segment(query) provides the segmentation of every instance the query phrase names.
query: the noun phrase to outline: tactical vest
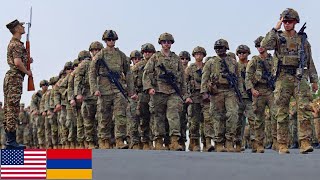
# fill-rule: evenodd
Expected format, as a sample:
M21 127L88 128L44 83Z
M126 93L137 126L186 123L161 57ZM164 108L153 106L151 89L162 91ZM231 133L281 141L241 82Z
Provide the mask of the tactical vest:
M266 59L262 60L261 57L257 56L255 57L256 59L256 69L254 79L255 77L255 82L263 83L264 84L268 82L264 79L262 77L265 70L264 71L263 63L264 63L266 67L268 72L271 72L272 66L273 65L272 62L272 57L273 56L269 55L268 56Z
M191 92L193 92L197 90L200 90L201 88L202 69L203 68L199 69L198 68L195 64L191 64L189 68L190 69L189 74L190 72L188 79L186 79L190 82L191 88Z
M301 44L301 35L300 37L297 33L295 36L291 37L286 37L283 32L279 32L278 35L279 41L279 45L277 54L279 59L281 59L283 67L284 66L288 66L295 67L297 68L299 64L299 56L298 52Z
M227 79L226 78L227 74L225 71L225 69L222 64L222 59L218 57L215 57L213 63L213 73L211 73L210 78L213 81L211 82L217 81L218 85L228 85L229 83ZM237 74L236 73L236 62L233 61L230 57L226 57L225 59L229 69L231 73ZM217 80L214 79L217 78Z

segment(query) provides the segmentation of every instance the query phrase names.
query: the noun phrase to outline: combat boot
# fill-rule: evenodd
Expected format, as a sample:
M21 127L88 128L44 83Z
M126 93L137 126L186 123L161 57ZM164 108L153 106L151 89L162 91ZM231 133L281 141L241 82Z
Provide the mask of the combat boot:
M76 146L75 142L71 141L73 142L70 142L70 149L75 149L76 147Z
M178 143L179 137L180 136L171 136L171 143L169 147L171 151L182 151L182 146Z
M264 147L262 143L261 142L257 142L256 146L257 145L256 147L257 151L257 153L264 153Z
M78 142L77 149L85 149L85 145L84 144L86 143L82 142ZM85 142L87 143L86 140Z
M287 144L281 143L279 143L278 146L279 150L279 154L289 154L290 152L288 149L288 148Z
M119 149L128 149L129 147L129 145L124 143L124 140L121 138L116 138L116 148Z
M58 146L57 145L53 145L53 149L58 149Z
M318 143L319 145L314 148L316 149L320 149L320 143Z
M99 149L106 149L104 140L100 139L98 141ZM88 144L88 142L85 143ZM88 145L87 144L87 146L88 146Z
M130 149L136 150L140 150L140 144L138 143L134 143L136 144L131 145Z
M216 142L215 145L216 152L227 152L227 151L224 147L223 143L220 143Z
M64 149L63 145L61 144L59 144L58 147L58 149Z
M84 149L88 149L88 142L86 141L84 141Z
M192 151L199 152L200 152L201 148L200 147L200 140L198 139L194 139L194 143L195 143Z
M300 153L303 154L307 154L309 152L313 152L313 147L311 145L310 141L305 139L303 140L301 140L300 143L301 147L300 145Z
M18 144L16 140L16 131L11 132L7 132L6 130L6 137L7 139L6 144L6 148L4 149L26 149L26 146L21 144Z
M238 142L236 142L235 145L236 146L235 151L236 152L240 153L242 150L242 145L241 147L242 143Z
M142 149L145 150L151 150L150 145L151 144L147 141L148 142L144 142L143 145Z
M227 140L225 144L227 151L228 152L234 152L235 151L234 146L232 141Z
M193 151L193 149L195 145L195 139L190 139L189 148L188 146L189 151Z
M206 147L205 145L203 151L208 152L212 152L216 149L215 148L211 143L211 138L207 138L209 137L205 138L205 143Z
M163 148L163 138L157 138L155 141L155 148L153 149L158 150L166 150L164 146Z
M251 143L252 153L256 153L257 151L257 142L255 140L251 140Z
M271 149L272 147L272 143L268 143L265 147L265 149Z
M38 145L40 146L39 149L46 149L45 145L43 144Z
M278 148L279 145L276 138L273 138L272 150L276 151L279 150L279 146Z
M70 142L66 141L64 147L64 149L70 149Z
M95 145L93 141L89 141L88 144L88 149L95 149Z

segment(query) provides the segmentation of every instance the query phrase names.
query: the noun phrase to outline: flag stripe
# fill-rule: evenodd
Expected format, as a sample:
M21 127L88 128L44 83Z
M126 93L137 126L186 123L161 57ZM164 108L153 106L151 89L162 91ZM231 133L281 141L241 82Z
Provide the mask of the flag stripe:
M91 169L92 167L92 160L59 160L55 159L53 160L47 160L47 169Z
M67 169L63 170L59 169L48 169L47 172L47 179L92 179L92 170L90 169L84 169L80 170L72 169Z
M92 150L90 149L58 149L60 150L54 149L48 149L47 152L47 159L92 159Z
M1 174L1 177L44 177L45 179L46 175L47 174Z
M37 179L43 179L43 180L47 178L45 177L4 177L6 178L1 178L7 180L7 179L11 179L15 180L20 179L26 180L26 179L30 180L28 179L32 180Z
M12 170L12 169L9 170L5 170L1 169L2 174L3 173L14 172L46 172L46 169L37 170L33 169L22 169L18 170L16 169Z
M1 168L46 168L46 165L2 165Z

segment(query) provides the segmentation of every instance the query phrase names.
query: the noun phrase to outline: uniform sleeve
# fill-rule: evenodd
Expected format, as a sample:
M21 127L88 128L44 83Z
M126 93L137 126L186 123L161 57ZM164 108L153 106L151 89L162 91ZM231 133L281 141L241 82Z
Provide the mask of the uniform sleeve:
M191 84L190 80L191 82L190 75L190 66L186 68L185 73L185 77L186 91L185 98L187 98L191 97Z
M154 70L155 62L154 64L155 59L155 55L153 55L149 60L146 65L143 73L143 89L144 91L148 91L149 89L153 89L155 88L152 83L152 79L154 78Z
M210 60L206 62L204 67L203 68L203 72L201 80L201 91L199 92L203 93L207 93L209 91L208 89L208 85L210 77L211 71L211 65L213 60Z
M54 88L54 95L53 100L54 104L53 102L54 107L59 104L61 104L61 92L60 94L58 83Z
M52 90L50 90L46 92L45 97L45 103L44 107L45 111L51 110L50 109L50 95L52 92Z
M87 68L88 65L90 66L90 64L81 64L83 65L78 66L74 72L73 71L74 79L74 84L73 97L70 96L69 99L70 100L74 99L74 96L81 95L83 90L82 91L83 86L81 86L85 83L83 81L85 77L85 73L84 69Z
M45 111L45 98L46 94L47 93L43 94L40 101L40 105L39 109L40 113L46 112Z
M34 111L38 110L37 103L38 105L37 99L38 101L36 93L35 93L32 95L31 102L30 106L31 112Z
M75 91L74 84L74 74L70 74L69 78L68 76L68 80L67 95L68 95L67 100L70 101L74 99L75 97L75 93L74 89Z
M255 87L254 86L252 79L253 80L256 69L256 62L255 64L256 60L254 59L252 59L252 60L248 62L246 69L246 74L245 78L246 76L245 80L246 90L249 90Z
M181 90L181 94L184 98L185 100L188 96L188 94L186 90L186 83L185 79L186 80L185 76L185 72L182 64L180 60L178 60L179 69L181 76L181 82L180 86ZM178 57L177 57L178 59L180 58Z
M261 42L261 47L263 47L267 49L268 50L272 50L276 49L277 41L278 41L277 38L278 40L277 32L273 29L267 33L265 37Z
M25 49L23 45L21 44L16 44L12 47L12 51L13 59L18 58L23 58L23 57L25 53Z
M99 59L102 59L102 51L101 51L95 56L90 64L89 73L89 79L90 89L92 96L96 91L100 91L99 90L97 82L97 71L98 71L97 67L97 63Z
M314 64L313 58L312 57L311 46L309 42L307 40L307 50L308 64L309 62L308 67L309 72L308 70L310 81L312 83L317 83L318 81L318 77L316 68Z
M133 75L131 71L130 64L130 60L129 62L125 54L123 53L121 53L121 55L124 65L123 63L124 69L124 73L126 77L127 89L128 95L130 96L134 94L134 90L133 86L134 88L133 81Z

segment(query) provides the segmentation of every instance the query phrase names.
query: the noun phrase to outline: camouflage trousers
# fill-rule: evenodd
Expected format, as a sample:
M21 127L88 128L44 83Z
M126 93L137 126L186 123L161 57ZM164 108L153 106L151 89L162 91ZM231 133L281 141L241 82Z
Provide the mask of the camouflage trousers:
M43 116L39 115L35 115L35 119L37 130L38 145L45 145L45 118Z
M141 141L142 143L149 142L151 138L151 130L150 119L151 117L149 109L149 104L150 98L149 94L143 93L139 93L139 98L137 107L137 111L138 115L140 118L140 133Z
M52 145L57 146L59 141L58 136L58 130L57 113L52 113L47 116L48 122L49 123L46 129L46 134L51 134L51 138ZM50 140L50 139L48 140L49 142Z
M239 104L238 120L236 124L236 133L235 137L234 142L237 143L241 144L243 137L246 121L246 117L248 119L250 130L251 128L251 132L255 132L253 130L254 125L255 115L253 112L252 103L248 98L244 99L243 100L243 104ZM250 137L251 140L255 138L254 137Z
M98 128L98 135L100 139L105 140L110 140L112 136L111 134L112 130L112 118L114 115L115 126L114 124L115 137L125 139L126 137L126 125L127 121L126 112L127 102L123 96L120 92L110 95L103 95L99 97L98 96L97 106Z
M75 124L76 136L75 134L77 141L78 142L84 142L85 138L85 136L84 121L81 110L82 109L81 106L82 108L82 103L77 103L76 107L73 110L75 120L73 124L74 126Z
M65 145L68 138L68 128L66 126L66 121L67 111L66 106L62 105L61 111L59 113L59 120L58 124L59 130L58 128L60 142L58 142L62 145Z
M137 111L138 101L136 100L132 100L131 98L129 105L128 103L127 112L127 134L129 135L130 139L130 146L137 145L135 144L140 144L140 137L139 132L140 118L138 115Z
M53 145L52 140L51 130L50 119L47 115L44 117L45 122L44 127L45 125L45 130L44 134L45 132L45 137L46 147L51 147Z
M188 112L189 120L189 138L192 139L200 139L200 123L204 121L203 118L202 104L200 103L194 103L190 105L189 106Z
M77 119L76 117L77 109L72 107L68 104L66 107L67 113L66 119L66 123L65 125L67 129L67 141L70 142L76 142L77 134Z
M37 147L38 147L39 144L38 143L37 131L36 118L35 119L36 115L31 115L31 121L30 119L31 123L32 121L31 126L32 142L32 146Z
M95 133L94 129L97 119L96 120L97 104L97 100L93 99L91 100L87 100L83 101L81 108L82 118L83 116L84 132L84 137L85 141L89 142L93 142L94 141Z
M174 93L175 94L170 94L156 93L155 95L151 96L151 100L153 104L154 105L150 106L155 108L150 108L150 113L154 114L154 122L155 126L154 133L155 138L163 138L167 135L167 131L169 136L181 136L180 129L181 131L180 122L180 113L182 110L182 106L183 104L179 96ZM168 122L167 124L168 126L166 130L166 121Z
M214 141L217 143L223 143L227 140L233 142L235 138L236 132L236 127L238 120L238 113L239 109L237 97L232 89L228 90L219 90L219 92L214 95L213 94L210 98L210 114L213 114L212 118L214 119L215 129L215 136Z
M180 139L180 143L185 143L187 140L186 134L188 123L187 115L188 107L186 104L183 104L183 108L180 114L180 131L181 135Z
M297 113L294 113L294 115L289 115L289 121L290 119L289 126L289 144L294 144L292 143L298 142L298 131L297 124L298 126L297 117Z
M266 114L265 115L266 110L266 106L267 108L268 106L270 115L271 127L276 121L275 117L274 104L274 96L272 90L267 89L267 88L262 89L257 88L257 91L258 89L260 95L257 97L253 97L253 102L252 107L253 105L253 110L256 116L254 120L254 139L262 144L264 143L265 135L265 128L266 118L265 120ZM276 137L276 132L275 130L271 130L272 135L275 139Z
M287 142L289 131L289 107L290 99L292 96L296 99L297 103L298 132L299 140L311 140L312 131L311 122L312 118L312 114L311 110L312 110L310 103L312 99L309 83L305 77L301 80L300 85L300 92L298 92L298 81L295 76L281 72L279 77L276 83L276 88L274 92L276 113L277 125L277 137L278 143L287 144Z
M6 74L4 80L3 88L4 100L4 122L3 120L4 129L10 132L16 131L16 122L18 122L19 110L20 101L22 93L23 78L21 75L15 74L10 74L10 69Z
M277 139L276 138L277 135L276 130L276 126L277 124L275 119L275 117L273 122L271 122L270 111L268 111L267 113L266 111L265 120L265 130L264 128L265 136L265 142L264 140L265 146L266 146L273 143L273 138ZM276 136L273 136L274 135Z
M206 139L207 138L214 139L214 123L213 114L211 114L210 109L210 102L204 102L202 108L202 112L204 120L203 123L203 129L204 133L203 133Z
M18 125L17 136L17 142L21 144L23 144L28 147L30 147L31 144L30 131L31 130L29 124L20 124Z
M315 135L317 138L319 144L320 142L320 119L318 118L314 118L315 131Z
M0 128L1 129L0 136L0 144L1 144L0 148L4 148L4 147L6 143L6 139L5 132L3 127Z

